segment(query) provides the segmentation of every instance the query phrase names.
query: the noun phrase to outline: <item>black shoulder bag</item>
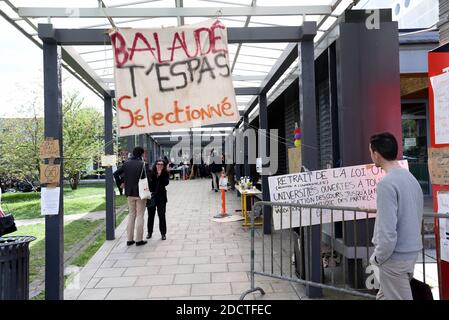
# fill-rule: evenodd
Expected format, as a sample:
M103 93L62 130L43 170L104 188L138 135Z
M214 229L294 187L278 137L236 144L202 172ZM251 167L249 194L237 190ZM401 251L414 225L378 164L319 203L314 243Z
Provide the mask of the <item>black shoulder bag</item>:
M17 229L14 221L14 217L10 214L6 215L0 207L0 237L7 234L17 231Z

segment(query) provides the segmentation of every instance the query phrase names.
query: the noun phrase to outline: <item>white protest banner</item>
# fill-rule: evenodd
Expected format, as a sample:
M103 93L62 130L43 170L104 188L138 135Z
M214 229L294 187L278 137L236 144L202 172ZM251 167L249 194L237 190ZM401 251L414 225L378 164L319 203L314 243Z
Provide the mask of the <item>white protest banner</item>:
M372 209L376 209L376 185L385 174L383 170L373 165L373 164L313 171L268 177L270 196L270 201L275 202L296 203L306 205L353 207ZM292 208L292 227L305 226L339 221L343 220L341 211L322 210L322 217L319 209L303 209L301 216L298 208ZM282 229L290 227L290 207L283 207L282 214L279 207L274 207L273 212L273 223L276 230ZM344 220L366 219L367 215L365 212L346 212ZM408 169L407 160L398 161L402 167ZM375 214L369 214L368 217L375 217Z
M446 72L440 75L436 76L430 78L434 96L434 112L435 138L435 144L445 144L449 143L449 73Z
M166 28L142 29L120 29L110 33L114 54L115 92L117 104L119 135L124 136L153 132L159 132L182 128L188 128L220 123L237 122L239 117L232 80L227 43L227 28L218 20L209 20L200 24Z

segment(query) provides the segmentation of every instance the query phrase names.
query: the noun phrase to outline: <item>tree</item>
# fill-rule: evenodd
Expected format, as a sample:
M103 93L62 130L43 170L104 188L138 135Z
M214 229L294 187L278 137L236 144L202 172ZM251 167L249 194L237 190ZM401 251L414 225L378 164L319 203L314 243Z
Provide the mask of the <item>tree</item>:
M67 95L63 102L63 141L64 163L64 175L69 181L72 189L76 189L82 173L87 171L88 166L94 161L98 161L102 153L103 143L102 139L103 135L103 119L102 114L93 108L89 107L83 107L83 101L78 92L74 92Z
M21 181L25 181L31 185L34 190L39 183L39 172L40 168L39 147L43 139L43 131L44 125L42 117L39 116L41 112L42 107L38 101L38 96L34 94L34 99L22 107L19 114L28 118L5 118L1 119L0 130L0 185Z

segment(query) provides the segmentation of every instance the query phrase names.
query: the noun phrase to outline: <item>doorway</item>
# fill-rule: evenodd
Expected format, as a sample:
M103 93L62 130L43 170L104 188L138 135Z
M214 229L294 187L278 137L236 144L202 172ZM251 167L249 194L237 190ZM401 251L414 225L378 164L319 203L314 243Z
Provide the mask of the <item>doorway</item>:
M402 101L402 131L403 159L408 160L409 168L410 172L413 174L420 184L424 194L430 194L430 180L428 170L428 154L427 150L428 144L428 131L427 102L406 102Z

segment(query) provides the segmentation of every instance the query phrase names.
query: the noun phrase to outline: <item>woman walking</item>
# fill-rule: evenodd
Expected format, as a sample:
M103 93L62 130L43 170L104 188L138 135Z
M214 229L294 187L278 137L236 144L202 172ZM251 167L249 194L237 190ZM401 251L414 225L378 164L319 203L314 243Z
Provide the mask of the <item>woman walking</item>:
M162 240L166 240L166 231L167 231L165 214L166 210L167 196L167 192L165 187L169 184L169 174L165 162L161 159L157 160L153 167L152 171L150 175L150 190L152 193L152 199L147 200L148 215L147 228L148 230L147 239L151 239L152 235L156 210L158 215L159 221L159 229L161 234Z

